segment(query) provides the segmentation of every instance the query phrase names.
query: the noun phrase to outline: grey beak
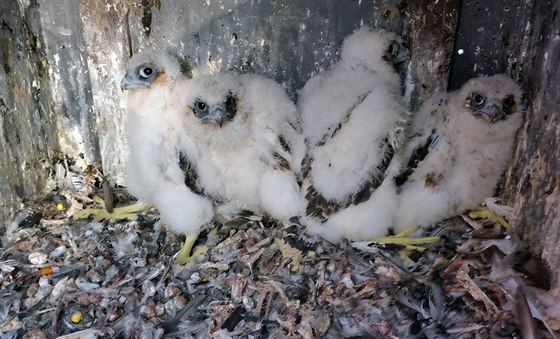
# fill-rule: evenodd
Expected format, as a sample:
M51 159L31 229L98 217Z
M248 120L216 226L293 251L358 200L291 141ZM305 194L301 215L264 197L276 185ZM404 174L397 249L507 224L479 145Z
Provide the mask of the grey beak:
M223 123L224 122L226 117L226 113L225 109L223 105L211 105L209 109L209 114L220 127L222 127Z
M127 73L122 79L120 83L120 85L121 91L128 90L131 82L132 82L132 76Z
M502 113L501 107L494 103L485 106L482 112L491 122L494 122L501 118L503 114Z
M122 79L120 85L121 91L123 91L143 86L146 87L146 82L143 82L138 79L132 75L128 73L126 73L124 77Z

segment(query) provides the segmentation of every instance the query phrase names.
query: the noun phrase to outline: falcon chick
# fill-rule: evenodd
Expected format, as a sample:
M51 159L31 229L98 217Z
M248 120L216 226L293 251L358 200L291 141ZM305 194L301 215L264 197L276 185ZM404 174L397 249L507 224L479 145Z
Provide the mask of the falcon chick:
M408 113L402 96L399 76L385 57L392 41L397 38L394 34L362 26L343 41L340 60L327 71L310 78L299 94L299 109L302 115L303 128L308 148L304 169L304 193L308 202L305 217L301 220L311 233L315 233L332 242L337 242L344 238L351 240L361 240L384 235L390 225L396 204L396 194L392 183L384 180L386 176L392 177L400 167L393 156L400 149L404 136L404 127L408 118Z
M97 196L95 200L102 208L85 209L75 214L77 218L92 214L98 219L118 219L122 218L135 219L135 213L145 209L149 204L154 203L154 193L161 189L161 166L173 158L172 146L173 139L168 130L174 126L172 117L162 113L165 107L173 79L181 75L179 62L166 52L150 49L146 49L134 55L127 63L126 73L120 82L121 90L126 92L125 99L127 114L126 128L128 148L126 186L128 191L143 203L117 208L113 211L111 206L105 206L105 201Z
M177 59L162 51L147 50L136 55L128 62L127 71L121 83L121 88L127 91L126 103L128 116L127 121L127 137L129 149L126 184L128 191L140 199L155 205L168 225L175 230L188 235L177 259L177 263L186 263L201 226L211 221L213 217L213 205L211 200L192 191L185 183L185 177L180 162L180 138L185 132L183 113L175 92L179 78L183 87L188 80L181 74L180 67Z
M428 225L476 207L488 197L492 196L499 179L507 167L512 157L516 132L522 124L523 107L521 101L522 93L520 87L511 79L504 75L478 77L469 81L459 91L436 95L426 102L414 116L410 132L410 138L403 154L403 168L395 179L399 194L399 203L394 224L396 231L414 225Z
M152 201L154 192L158 190L159 182L154 182L155 178L161 177L159 164L168 162L173 151L173 138L168 132L174 128L173 117L165 114L165 106L168 101L173 81L181 75L180 66L177 60L166 52L149 49L136 54L128 61L126 73L121 82L121 90L126 91L125 99L127 114L126 128L129 153L128 151L126 186L129 192L141 200Z
M183 103L183 118L185 128L181 143L183 167L192 190L208 196L215 202L232 206L239 210L247 210L257 213L265 213L278 220L285 221L300 214L303 207L303 203L296 173L300 171L301 163L305 150L298 112L295 106L281 86L272 80L260 76L252 75L215 74L213 75L202 75L180 86Z

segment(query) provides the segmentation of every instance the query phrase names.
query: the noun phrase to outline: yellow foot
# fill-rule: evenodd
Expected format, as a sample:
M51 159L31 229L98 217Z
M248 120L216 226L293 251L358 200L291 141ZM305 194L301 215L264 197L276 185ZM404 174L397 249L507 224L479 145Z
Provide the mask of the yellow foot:
M352 243L352 246L358 249L370 252L374 252L378 250L376 245L396 245L399 249L398 253L401 258L406 261L411 261L409 257L410 253L414 251L421 252L425 251L424 247L419 245L438 242L441 238L436 236L430 237L408 237L418 230L419 226L413 226L402 231L394 235L379 237L367 242L358 242Z
M512 227L510 223L507 222L503 216L493 211L487 207L481 207L476 209L469 212L468 216L473 219L487 219L493 221L495 228L499 229L501 225L503 227L508 231L512 231Z
M372 241L381 244L391 244L404 246L398 252L400 257L404 260L410 261L409 255L414 251L421 252L425 251L425 247L419 245L431 243L438 242L441 238L436 236L432 237L408 237L412 234L416 232L419 228L418 226L413 226L402 231L394 235L381 237L375 239Z
M187 235L184 243L179 252L174 264L183 265L192 260L198 256L207 252L209 247L203 246L197 247L191 256L190 253L197 238L197 236Z
M419 251L421 252L425 250L425 248L418 245L436 242L440 240L440 237L408 237L420 228L417 226L413 226L393 235L380 237L373 239L372 242L379 244L392 244L401 245L405 247L405 249Z
M290 246L287 242L280 238L274 238L274 242L278 247L281 252L283 258L291 259L291 271L296 273L299 269L301 264L302 256L302 252L299 250Z
M118 220L126 219L129 220L137 220L137 212L141 212L150 208L150 206L141 203L137 203L127 206L120 207L114 208L112 212L107 211L104 200L97 196L93 197L94 202L101 206L101 208L88 208L77 212L73 215L76 219L87 216L93 215L95 220L98 221L113 219Z

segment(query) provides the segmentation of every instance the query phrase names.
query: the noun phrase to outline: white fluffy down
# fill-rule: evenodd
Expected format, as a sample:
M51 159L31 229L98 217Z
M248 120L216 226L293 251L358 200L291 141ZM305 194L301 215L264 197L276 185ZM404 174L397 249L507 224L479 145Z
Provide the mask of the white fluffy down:
M328 200L342 202L359 191L368 180L382 176L377 167L385 157L386 149L383 145L396 144L394 139L395 131L407 117L407 111L401 93L400 81L395 71L383 58L391 39L396 38L393 34L380 31L375 31L368 27L362 27L345 39L342 49L341 60L324 73L311 78L299 94L299 106L302 116L303 126L309 149L308 152L313 160L311 172L311 181L316 190Z
M187 156L196 168L199 178L199 182L205 194L220 202L233 204L238 208L260 213L264 212L280 220L286 220L301 213L302 200L294 171L288 171L278 168L277 154L288 162L293 170L299 170L305 151L305 144L300 129L300 121L296 107L279 84L264 77L253 75L213 74L215 75L202 75L184 85L178 95L183 99L183 117L186 135L193 140L195 147L187 152ZM204 124L192 113L191 109L196 99L201 100L210 105L224 102L226 95L230 92L237 97L239 105L235 118L224 123L222 127L212 124ZM289 146L289 152L283 149L279 140L280 135Z
M449 216L449 206L452 205L453 197L447 191L443 190L434 191L423 188L416 184L416 187L408 187L400 197L398 207L395 214L394 226L394 230L398 232L415 225L423 226L427 226L444 219Z
M401 116L397 113L404 110L399 98L391 95L385 86L380 85L371 89L370 94L358 106L353 109L348 121L343 126L325 145L313 148L309 151L313 160L313 165L311 173L311 179L316 189L327 199L339 202L344 201L354 194L358 192L369 179L382 177L383 173L379 171L378 166L386 156L385 151L381 146L387 144L390 131Z
M309 218L303 218L303 222L306 226L310 233L319 235L328 241L336 243L346 239L352 241L369 240L381 236L386 235L393 222L394 212L397 207L396 193L391 174L382 184L367 201L357 205L352 205L332 215L327 221L320 223ZM395 173L398 164L395 162L389 170L389 174Z
M298 103L302 118L304 134L307 141L309 155L312 160L310 174L304 185L304 194L309 186L313 186L317 193L328 201L344 204L373 179L385 179L382 185L373 192L368 201L348 207L330 216L326 221L306 217L301 219L311 233L316 233L331 241L338 241L342 239L361 240L385 234L390 227L397 202L392 178L399 169L398 160L392 161L388 169L383 168L391 145L398 153L401 142L403 124L409 117L401 92L401 85L398 75L384 57L390 43L396 36L391 33L373 30L368 27L361 27L343 41L340 60L326 71L311 78L299 93Z
M262 208L270 213L273 218L286 221L292 217L300 215L304 205L304 201L301 196L299 187L294 179L293 173L284 171L267 171L262 174L259 192Z
M440 137L439 143L420 164L408 181L401 187L399 206L394 223L396 228L401 229L414 225L428 225L476 207L493 194L500 177L506 169L512 157L516 132L521 125L524 108L521 102L521 90L515 82L504 75L483 76L470 80L458 91L449 93L445 96L437 95L422 106L415 119L423 119L414 123L409 134L413 136L403 156L403 163L407 162L414 149L425 142L427 136L435 129ZM506 119L491 123L482 118L476 118L465 106L465 101L470 94L475 91L484 95L488 99L501 104L503 98L513 94L518 109ZM428 176L436 179L437 183L434 187L425 184Z
M127 111L127 118L126 122L128 151L126 185L129 192L138 198L152 204L152 197L159 184L156 178L160 177L159 173L161 165L167 163L175 156L173 147L176 141L176 127L173 120L173 116L162 114L166 109L166 104L170 99L170 92L172 81L180 75L180 69L177 60L164 52L158 52L151 50L145 50L132 57L127 64L127 71L132 70L143 64L149 64L163 69L166 75L166 82L148 87L139 87L128 90L125 94L125 99Z
M388 100L400 97L401 88L398 76L387 62L383 60L383 56L391 40L396 37L391 33L379 31L374 31L368 27L362 27L346 38L343 44L340 60L325 72L314 76L308 80L304 87L299 93L298 104L302 117L304 132L309 145L314 146L330 131L339 124L358 102L373 89L382 86L390 93ZM398 115L399 111L393 114Z
M190 191L184 184L184 175L178 163L178 149L188 144L183 136L185 128L182 124L182 110L173 94L173 89L181 76L178 61L164 52L148 50L135 55L128 63L128 71L144 64L163 69L165 75L164 80L147 86L129 89L126 94L127 118L127 139L129 151L127 162L126 184L128 191L142 201L155 205L159 210L164 220L176 231L193 235L197 234L201 225L210 221L213 216L211 201Z
M187 234L197 234L200 227L205 224L210 222L214 216L212 203L208 198L195 194L184 185L177 185L179 184L167 181L158 191L154 196L153 201L162 215L164 221L176 231Z

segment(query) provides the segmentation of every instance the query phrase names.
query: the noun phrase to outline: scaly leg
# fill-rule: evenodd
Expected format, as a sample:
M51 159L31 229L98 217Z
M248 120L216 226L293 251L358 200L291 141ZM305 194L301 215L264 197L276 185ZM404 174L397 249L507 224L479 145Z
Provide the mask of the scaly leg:
M479 219L481 218L490 220L495 222L495 228L499 228L500 225L508 231L512 230L511 224L507 222L503 216L493 211L487 207L480 207L469 212L468 216L473 219Z
M417 226L412 226L392 236L388 236L380 237L373 240L380 244L393 244L402 245L405 247L398 251L399 255L403 260L407 261L411 261L409 255L414 251L422 252L425 251L425 247L419 245L437 242L441 238L436 236L430 237L408 237L420 228Z
M87 216L93 215L95 220L98 221L113 219L118 220L126 219L129 220L137 220L137 212L140 212L149 209L151 206L141 203L136 203L131 205L120 207L114 208L112 212L110 212L106 209L105 202L103 199L97 196L93 197L94 202L101 206L101 208L86 208L73 214L74 218L79 218Z
M375 238L370 241L352 243L352 246L357 249L369 252L375 252L379 250L378 245L398 245L403 247L399 249L399 256L404 260L411 261L408 256L412 251L424 252L425 248L419 245L437 242L441 238L436 236L430 237L408 237L418 230L419 226L413 226L402 231L394 235Z
M204 246L200 246L194 251L192 255L189 255L197 238L197 236L193 235L187 235L184 243L179 252L175 261L176 264L183 265L190 261L199 255L206 253L209 247Z
M396 244L405 246L405 249L410 251L414 250L423 252L426 249L421 246L418 245L436 242L440 240L440 237L408 237L420 228L417 226L413 226L391 236L385 236L374 239L371 241L380 244Z

